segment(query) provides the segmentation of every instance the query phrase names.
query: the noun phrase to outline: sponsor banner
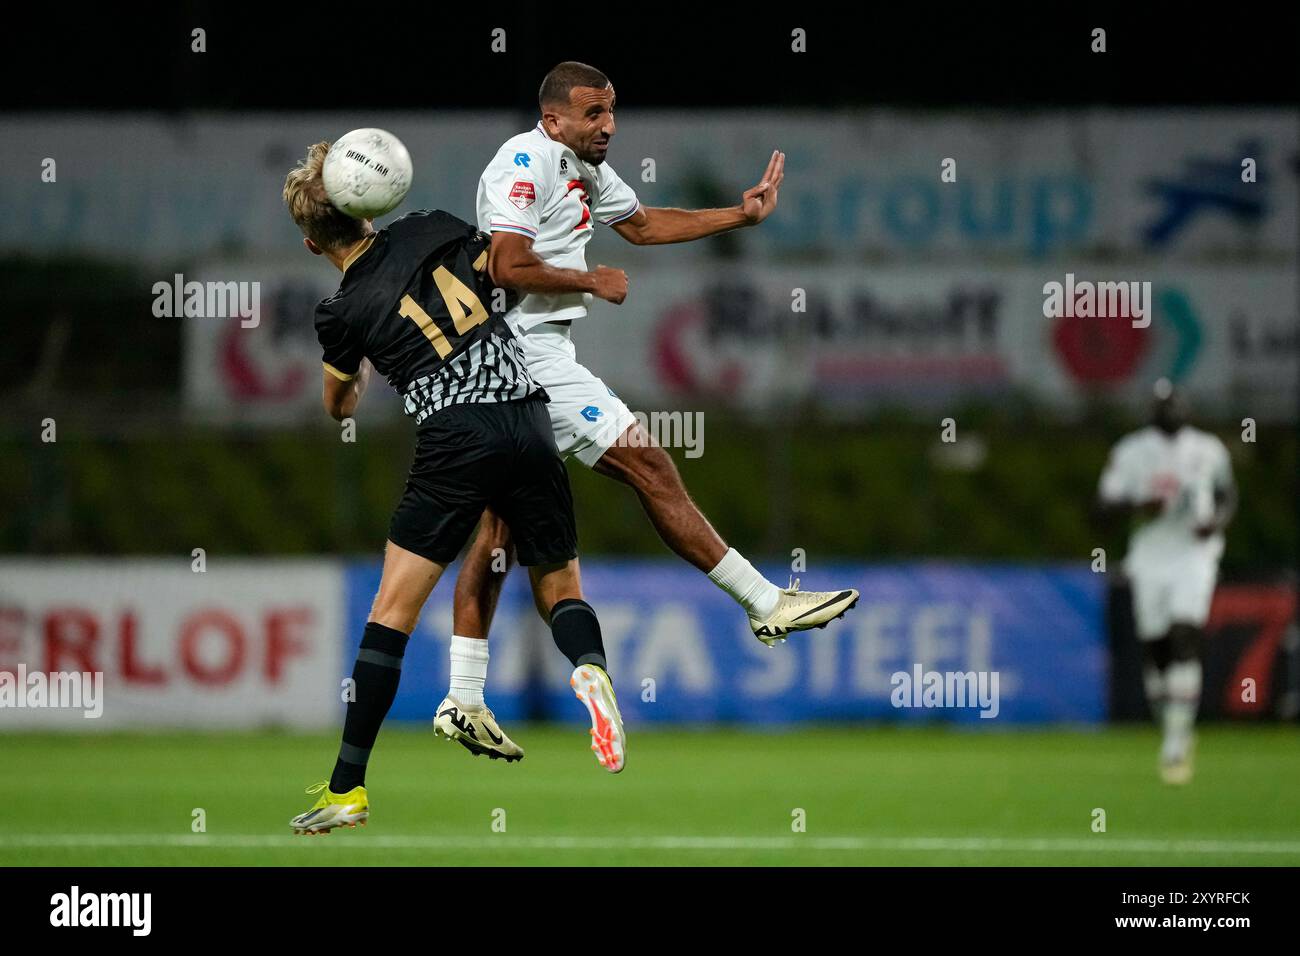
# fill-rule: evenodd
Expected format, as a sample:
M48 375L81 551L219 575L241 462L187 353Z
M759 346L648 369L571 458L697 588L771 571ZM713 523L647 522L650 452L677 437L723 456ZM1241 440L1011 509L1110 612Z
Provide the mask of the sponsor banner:
M1221 583L1216 589L1205 629L1204 678L1199 714L1208 719L1259 720L1296 720L1300 715L1300 628L1296 623L1297 591L1294 582L1270 580ZM1108 612L1113 665L1111 672L1111 714L1117 720L1147 719L1150 715L1142 683L1142 651L1134 626L1131 586L1121 577L1110 587Z
M1098 240L1119 250L1143 251L1153 256L1270 260L1287 266L1277 255L1293 255L1297 247L1297 211L1300 207L1300 180L1295 173L1300 156L1300 130L1293 110L1190 111L1089 111L1086 141L1105 151L1097 156L1099 220L1106 225Z
M1025 722L1096 722L1104 719L1107 680L1102 581L1085 568L944 565L830 565L804 577L808 587L840 585L859 587L864 599L845 619L770 649L755 639L742 612L705 577L676 562L601 560L583 563L584 592L597 611L625 719L637 723L684 721L937 720L992 726ZM582 721L586 713L568 688L569 667L533 608L524 573L516 572L507 581L492 633L488 703L503 721L528 717ZM434 595L408 648L399 695L390 714L397 719L428 721L447 690L452 586L448 577ZM380 564L353 565L348 571L350 654L354 654L379 581ZM773 580L786 572L769 566Z
M905 268L852 270L810 266L806 268L654 271L641 274L627 302L617 308L600 304L574 330L577 355L627 400L659 408L697 401L710 407L728 406L764 415L781 406L809 403L850 416L893 404L914 410L952 408L953 399L994 395L1011 389L1067 409L1093 396L1146 404L1152 383L1162 375L1184 386L1205 412L1251 415L1262 420L1295 420L1295 383L1300 373L1296 275L1284 268L1080 270L1087 280L1149 283L1150 313L1142 320L1124 310L1105 317L1045 316L1045 284L1065 282L1067 273L1046 267L993 269Z
M724 247L773 259L799 254L840 261L1025 261L1054 257L1112 259L1117 255L1284 262L1296 252L1297 126L1288 110L1167 110L941 113L882 110L808 114L764 112L760 123L747 113L640 111L624 106L609 161L647 205L697 207L729 205L760 177L773 148L784 148L788 159L779 212L763 225L717 243L628 252L630 261L692 261ZM235 117L200 113L171 119L142 114L9 117L0 150L0 247L29 254L64 250L123 256L122 235L132 236L129 255L157 262L235 247L256 256L292 254L301 240L278 200L285 174L311 143L363 126L382 126L402 138L415 162L413 186L404 210L432 206L471 218L478 177L502 142L536 122L533 114L501 112L464 119L437 112L373 112ZM56 160L54 182L42 180L42 158ZM1253 161L1254 182L1243 182L1245 161Z
M316 304L338 288L339 273L326 262L304 253L300 262L285 265L240 261L209 261L184 273L185 282L244 281L257 283L259 308L255 323L237 315L193 315L154 320L183 322L183 397L187 415L193 420L274 426L297 421L329 425L321 406L322 355L313 324ZM395 392L377 377L365 396L364 417L396 418L401 416L401 404Z
M993 268L901 267L855 270L824 265L762 269L738 266L723 270L686 265L639 271L631 297L620 307L598 302L573 331L578 357L634 407L645 412L726 407L766 418L779 408L810 405L848 417L895 405L918 411L951 410L955 401L1019 392L1067 409L1097 395L1144 405L1156 378L1167 377L1184 386L1205 412L1266 420L1295 420L1295 383L1300 376L1300 339L1295 272L1280 268L1080 268L1078 281L1135 283L1144 288L1142 319L1127 309L1108 316L1044 315L1047 283L1066 284L1068 272L1050 266ZM250 276L261 283L261 318L254 328L239 318L187 317L185 323L184 388L191 416L243 422L324 421L320 408L320 352L312 323L315 302L333 290L337 274L316 261L288 267L212 263L194 271L193 278ZM402 412L394 391L376 382L365 397L363 416L397 418Z
M187 556L171 560L0 560L0 730L57 728L78 731L140 727L242 728L265 726L316 728L335 725L342 669L341 638L344 622L343 575L339 564L321 561L262 562L213 559L203 573L193 571Z
M125 254L146 262L162 262L236 248L256 257L277 255L291 260L303 252L302 237L280 200L285 177L315 141L332 140L355 128L380 126L402 139L416 163L411 189L401 211L432 206L472 219L477 181L487 161L505 139L536 121L512 118L508 113L468 121L436 117L433 112L363 112L266 114L248 117L199 113L168 119L152 114L6 117L6 136L0 140L0 202L13 214L0 221L0 247L29 255L41 252L92 252L120 260ZM41 181L43 156L56 160L54 182Z

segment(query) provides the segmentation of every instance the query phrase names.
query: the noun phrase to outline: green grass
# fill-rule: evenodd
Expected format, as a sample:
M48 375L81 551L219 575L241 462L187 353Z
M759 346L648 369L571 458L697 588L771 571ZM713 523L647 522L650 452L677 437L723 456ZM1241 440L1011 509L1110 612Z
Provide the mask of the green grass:
M8 772L0 834L0 865L545 865L549 864L1232 865L1300 865L1300 753L1294 727L1210 728L1201 733L1196 781L1184 789L1164 788L1154 776L1156 734L1149 728L1006 733L843 727L780 731L655 729L635 732L625 773L606 775L585 748L582 727L522 726L509 728L529 752L521 764L488 763L417 728L391 727L382 736L369 772L373 819L367 828L310 838L288 836L287 820L312 802L301 790L328 772L335 748L335 735L0 735L0 758ZM206 835L191 834L192 809L206 810ZM792 833L792 810L806 811L806 833ZM1106 833L1091 832L1094 807L1106 812ZM493 813L505 811L506 833L492 832Z

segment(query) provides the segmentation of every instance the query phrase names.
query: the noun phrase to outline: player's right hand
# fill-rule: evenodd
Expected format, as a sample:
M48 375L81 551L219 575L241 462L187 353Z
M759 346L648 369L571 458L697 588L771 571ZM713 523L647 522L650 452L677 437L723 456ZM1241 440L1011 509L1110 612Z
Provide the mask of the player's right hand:
M595 283L593 294L600 298L615 304L620 304L625 300L628 293L628 281L626 273L622 270L599 265L592 272Z

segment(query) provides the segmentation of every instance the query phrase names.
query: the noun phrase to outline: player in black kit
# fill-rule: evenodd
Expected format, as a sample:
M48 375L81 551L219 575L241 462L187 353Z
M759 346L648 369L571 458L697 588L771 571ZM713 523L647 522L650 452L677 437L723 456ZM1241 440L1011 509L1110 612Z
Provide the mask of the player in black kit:
M441 211L414 211L376 232L369 220L353 219L333 207L325 193L320 172L330 144L318 142L286 179L284 199L309 251L327 257L343 274L339 289L317 306L315 325L323 353L323 402L337 421L353 415L374 367L397 390L417 425L416 452L406 486L390 525L381 582L356 660L339 755L331 779L308 790L321 795L314 807L290 821L295 832L313 834L365 822L369 814L364 772L379 729L396 694L405 647L421 609L446 566L456 557L488 507L510 526L520 564L528 567L537 606L578 675L599 672L601 688L609 684L599 623L580 591L572 497L545 407L546 393L528 375L517 340L500 313L484 304L511 295L493 285L487 273L489 236ZM517 761L524 752L504 735L486 706L466 706L449 696L438 709L435 727L475 752ZM621 770L622 726L612 692L599 695L610 737L616 736Z

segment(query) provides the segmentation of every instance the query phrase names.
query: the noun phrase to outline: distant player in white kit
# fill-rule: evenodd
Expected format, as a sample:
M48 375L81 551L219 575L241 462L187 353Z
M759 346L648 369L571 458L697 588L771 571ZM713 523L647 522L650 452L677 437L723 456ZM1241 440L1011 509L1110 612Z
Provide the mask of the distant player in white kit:
M600 266L588 272L583 251L597 222L610 227L626 240L639 245L684 242L760 223L774 210L783 176L784 154L774 150L761 183L745 192L739 205L723 209L691 210L642 207L632 189L604 161L614 129L615 91L604 73L580 63L565 62L550 71L539 90L540 120L533 129L509 139L482 174L476 203L480 228L492 236L488 271L498 284L524 294L505 319L521 338L528 371L547 390L555 439L561 454L634 488L661 538L676 553L707 575L745 610L756 638L770 645L791 632L823 626L855 605L858 591L804 592L771 584L740 553L726 545L692 501L669 454L653 444L632 413L604 382L576 359L571 323L584 318L593 296L618 305L629 293L624 271ZM508 527L489 510L461 570L455 592L451 687L445 706L462 712L483 706L482 691L487 669L487 634L506 571L493 556L511 553ZM602 669L590 685L573 688L592 714L594 749L602 765L613 772L622 768L621 724L611 685ZM559 608L555 613L590 613L590 607L574 605ZM619 738L615 748L604 739L611 732Z
M1224 531L1236 507L1236 494L1228 450L1216 436L1187 425L1183 401L1167 379L1156 383L1153 424L1123 438L1113 449L1099 484L1100 505L1106 512L1138 515L1144 519L1132 533L1124 569L1131 582L1136 628L1144 650L1144 681L1147 698L1164 734L1160 757L1160 773L1166 783L1181 784L1191 780L1195 718L1201 694L1204 632L1224 546Z

